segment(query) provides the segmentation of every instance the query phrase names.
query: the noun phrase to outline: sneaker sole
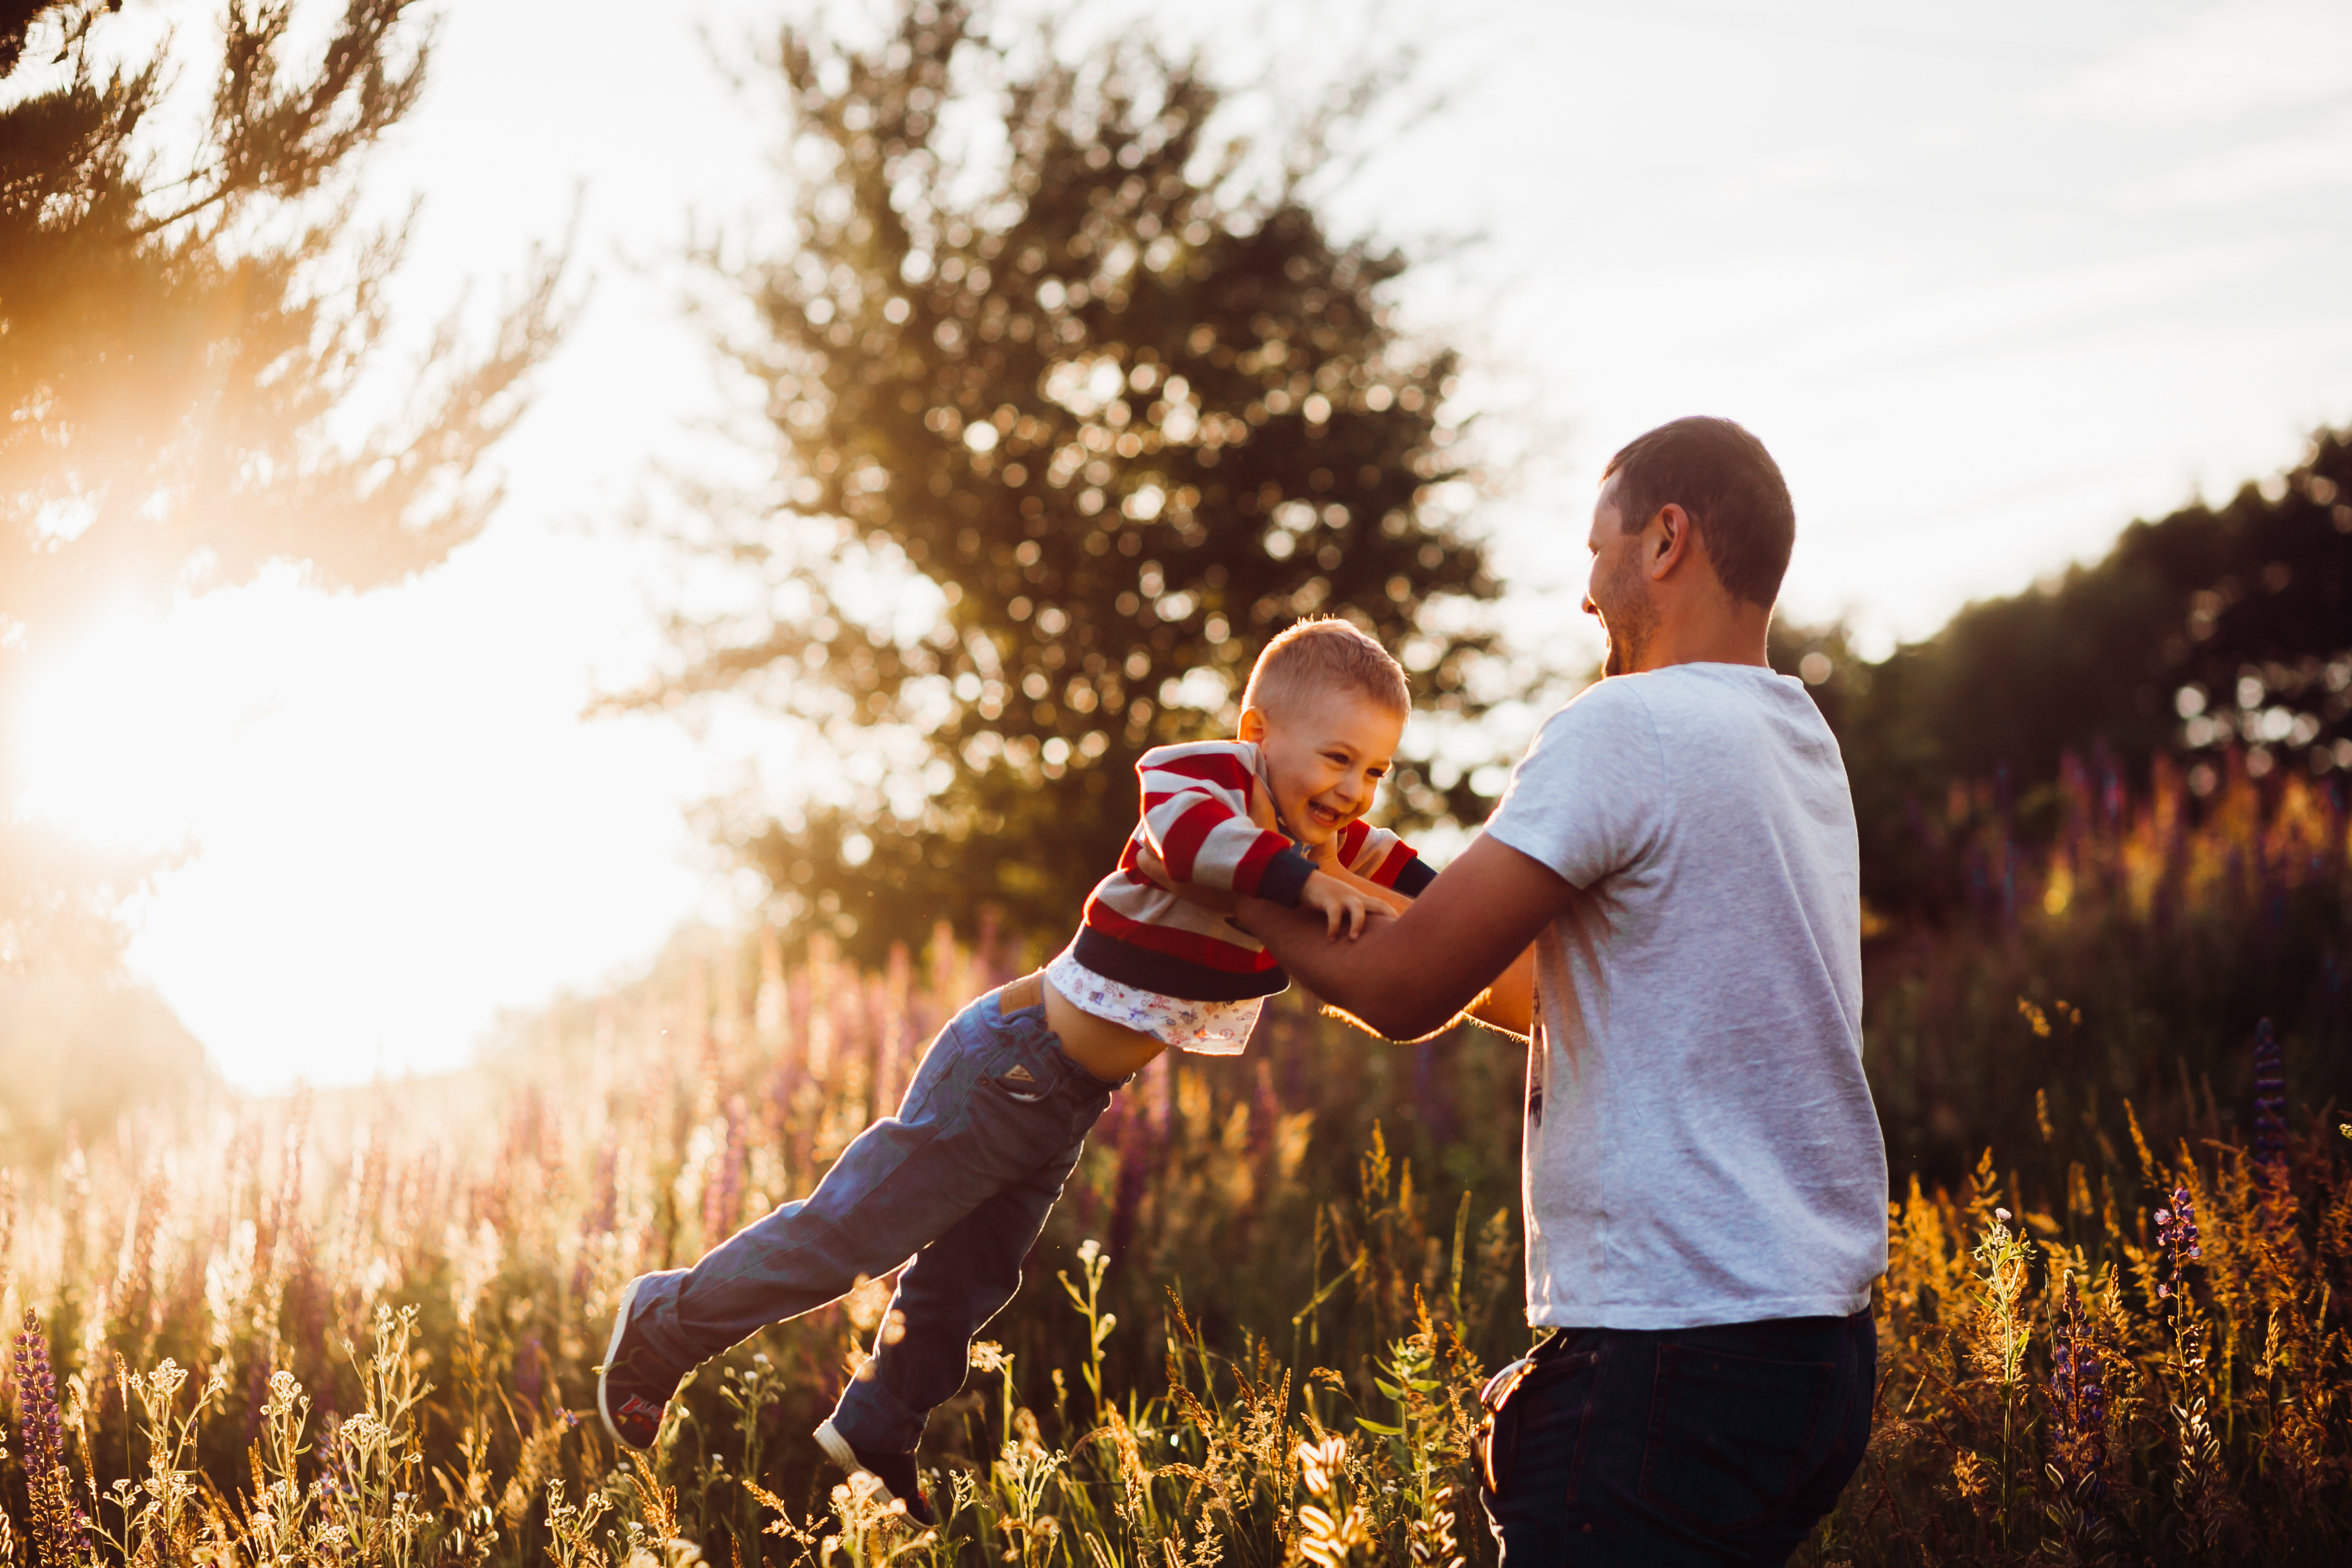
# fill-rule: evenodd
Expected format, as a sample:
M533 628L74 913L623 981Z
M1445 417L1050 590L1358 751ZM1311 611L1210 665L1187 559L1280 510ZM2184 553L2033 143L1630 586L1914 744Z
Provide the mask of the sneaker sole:
M815 1430L813 1436L829 1458L852 1476L864 1475L871 1477L884 1495L895 1501L899 1500L881 1479L858 1460L853 1448L840 1434L828 1416Z
M631 1280L625 1288L616 1310L614 1323L598 1374L597 1384L597 1403L600 1418L606 1431L617 1444L632 1452L644 1452L624 1437L612 1418L607 1404L606 1369L613 1363L630 1319L635 1295L645 1279L641 1276Z
M907 1510L908 1522L918 1528L929 1528L914 1518L910 1505L895 1492L882 1478L858 1460L853 1448L837 1430L829 1416L813 1434L821 1449L837 1465L852 1476L863 1475L871 1478L882 1496Z

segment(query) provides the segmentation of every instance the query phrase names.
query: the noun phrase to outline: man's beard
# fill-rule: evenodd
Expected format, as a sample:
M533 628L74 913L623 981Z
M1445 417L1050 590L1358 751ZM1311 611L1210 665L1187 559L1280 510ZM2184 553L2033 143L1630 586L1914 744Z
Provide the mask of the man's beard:
M1605 678L1629 673L1643 663L1657 619L1636 564L1630 561L1612 574L1608 585L1608 604L1598 605L1608 643L1603 672Z

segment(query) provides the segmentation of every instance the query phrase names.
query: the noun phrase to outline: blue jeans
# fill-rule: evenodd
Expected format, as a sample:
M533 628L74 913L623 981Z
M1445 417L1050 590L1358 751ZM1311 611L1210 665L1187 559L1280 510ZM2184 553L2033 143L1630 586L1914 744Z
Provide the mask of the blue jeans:
M1491 1486L1481 1493L1506 1568L1595 1564L1782 1564L1831 1509L1861 1461L1870 1431L1876 1374L1874 1324L1867 1310L1848 1318L1808 1318L1674 1331L1565 1330L1540 1347L1533 1368L1495 1415Z
M962 1387L972 1336L1012 1299L1024 1260L1116 1086L1092 1077L1066 1055L1038 1005L1001 1016L993 994L971 1004L942 1029L925 1056L897 1114L872 1124L847 1147L809 1197L782 1205L705 1255L692 1268L647 1275L636 1296L635 1323L656 1355L688 1369L768 1325L810 1311L908 1261L868 1361L843 1394L833 1421L852 1446L877 1454L912 1452L929 1412Z

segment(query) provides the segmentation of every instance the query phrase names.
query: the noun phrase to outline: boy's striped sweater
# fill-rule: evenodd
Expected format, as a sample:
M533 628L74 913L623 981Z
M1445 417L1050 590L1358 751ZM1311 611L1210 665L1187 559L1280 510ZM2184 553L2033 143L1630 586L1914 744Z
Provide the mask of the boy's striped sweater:
M1141 801L1139 824L1124 848L1118 868L1101 881L1087 900L1073 954L1081 965L1108 979L1160 994L1200 1001L1236 1001L1279 993L1289 978L1260 943L1219 915L1169 892L1136 868L1143 850L1153 850L1176 879L1294 906L1315 865L1278 828L1258 746L1237 740L1162 747L1149 752L1137 764ZM1416 896L1435 876L1401 839L1358 819L1346 825L1338 836L1336 858L1343 867L1380 885Z

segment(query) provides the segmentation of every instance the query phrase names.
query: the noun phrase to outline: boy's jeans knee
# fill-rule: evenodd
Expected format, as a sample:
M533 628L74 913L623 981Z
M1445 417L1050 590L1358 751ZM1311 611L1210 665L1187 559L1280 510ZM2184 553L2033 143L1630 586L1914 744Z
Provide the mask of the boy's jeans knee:
M1061 1050L1038 1005L1002 1016L992 994L965 1007L933 1040L896 1115L874 1123L846 1149L807 1199L786 1204L740 1231L689 1268L652 1275L639 1289L637 1322L656 1354L688 1368L766 1326L814 1310L921 1255L907 1271L877 1341L877 1355L845 1395L836 1424L857 1447L897 1453L912 1449L927 1411L961 1387L970 1337L1011 1298L1024 1258L1114 1088L1085 1073Z
M901 1275L867 1361L845 1390L834 1416L835 1426L855 1447L872 1452L911 1452L919 1442L929 1411L957 1394L965 1380L971 1341L1017 1291L1023 1266L1083 1148L1080 1139L1022 1182L991 1196L917 1256Z

